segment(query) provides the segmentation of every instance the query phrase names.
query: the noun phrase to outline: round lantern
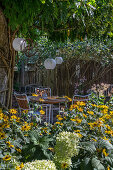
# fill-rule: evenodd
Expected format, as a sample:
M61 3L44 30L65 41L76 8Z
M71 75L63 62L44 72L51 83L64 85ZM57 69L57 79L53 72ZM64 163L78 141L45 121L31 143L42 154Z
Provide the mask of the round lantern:
M57 57L55 58L56 64L62 64L63 60L63 58L61 57Z
M13 44L12 44L14 49L16 50L14 51L23 51L27 45L25 39L21 38L16 38L13 40Z
M54 69L56 65L56 61L53 59L48 58L44 61L44 65L46 69Z

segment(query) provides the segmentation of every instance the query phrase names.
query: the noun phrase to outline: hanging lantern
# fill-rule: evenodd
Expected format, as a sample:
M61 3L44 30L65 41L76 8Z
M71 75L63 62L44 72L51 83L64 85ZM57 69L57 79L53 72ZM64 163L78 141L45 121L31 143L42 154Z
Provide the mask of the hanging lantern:
M53 59L48 58L44 61L44 65L46 69L54 69L56 65L56 61Z
M16 38L13 40L13 44L12 44L14 49L16 50L14 51L23 51L27 45L25 39L21 38Z
M56 64L62 64L63 60L63 58L61 57L57 57L55 58Z
M16 66L14 66L14 71L18 71L18 67Z

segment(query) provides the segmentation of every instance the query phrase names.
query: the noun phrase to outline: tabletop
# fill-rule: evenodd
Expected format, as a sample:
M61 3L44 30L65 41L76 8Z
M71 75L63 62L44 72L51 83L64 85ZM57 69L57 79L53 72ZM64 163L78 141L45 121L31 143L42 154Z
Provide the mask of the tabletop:
M35 102L45 103L50 104L54 104L61 103L66 101L66 99L62 97L54 96L49 97L45 98L41 98L37 96L31 96L30 99L30 101Z

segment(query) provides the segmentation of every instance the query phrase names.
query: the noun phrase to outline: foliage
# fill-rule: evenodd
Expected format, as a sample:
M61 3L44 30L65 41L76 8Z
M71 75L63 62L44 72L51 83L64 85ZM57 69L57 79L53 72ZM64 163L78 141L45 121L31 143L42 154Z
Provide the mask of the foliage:
M35 63L41 69L43 69L44 68L43 63L46 58L49 58L62 57L65 63L65 61L69 62L71 58L73 58L77 60L84 60L84 62L89 60L93 60L101 63L103 66L108 65L113 62L113 57L112 46L113 42L111 39L107 39L104 41L99 41L97 40L93 41L92 39L80 41L78 40L74 41L73 43L68 40L69 41L62 43L63 42L56 43L58 42L52 42L45 37L39 37L41 38L37 41L37 45L34 50L37 50L37 52L35 55L28 58L25 54L21 53L19 53L19 59L18 66L20 69L22 63L24 62L26 65L31 63Z
M40 120L38 115L33 115L33 113L28 114L28 112L27 110L23 111L21 115L20 116L16 109L10 109L9 112L5 111L2 113L0 113L0 144L1 148L0 155L0 159L1 163L0 168L3 169L15 169L15 165L19 165L18 161L19 161L22 159L24 147L25 145L27 146L30 142L32 139L32 135L30 139L30 132L32 132L32 129L36 127L36 126L40 124ZM41 134L41 129L38 130L39 134ZM22 161L24 162L26 160L26 156ZM39 152L42 152L42 150L40 149L41 151ZM42 145L40 146L43 146L43 142ZM31 115L30 117L28 116ZM29 156L28 154L27 156ZM38 146L38 143L37 144Z
M113 24L112 11L113 3L109 0L106 1L100 0L99 1L95 0L78 1L74 0L65 0L67 1L62 0L56 1L58 0L41 0L39 1L35 0L32 2L28 0L27 0L23 2L22 0L18 1L8 0L3 0L5 1L0 0L4 13L9 20L9 24L10 24L12 29L14 30L18 28L19 28L19 33L23 34L25 36L23 37L28 37L33 39L37 39L39 34L43 32L44 33L46 32L48 36L51 40L60 41L62 41L67 40L68 36L72 41L76 39L81 39L85 37L87 34L88 38L104 38L107 36L112 37L113 33L113 27L112 22ZM42 31L41 32L37 31L37 29Z
M73 166L72 170L73 169L81 169L79 170L86 169L94 169L92 168L99 169L106 169L111 167L112 168L113 166L111 162L113 157L113 131L112 127L113 123L113 107L112 103L113 101L113 97L105 106L103 97L98 98L96 95L92 95L91 99L92 100L86 103L82 102L78 102L73 105L71 105L70 110L65 110L64 115L65 116L57 116L58 120L53 126L53 131L57 133L66 130L64 131L69 131L77 133L81 139L80 142L80 148L78 156L72 158Z
M60 115L57 115L57 121L53 125L46 123L40 123L39 119L35 117L29 117L27 111L24 111L20 116L15 109L8 110L9 112L0 113L0 146L1 144L0 159L1 163L0 168L3 169L22 169L24 165L22 164L24 163L26 168L28 164L32 166L34 160L37 163L35 160L51 160L55 163L57 168L66 169L78 170L93 169L97 170L104 169L108 170L113 168L113 96L105 105L103 96L98 98L94 93L92 95L87 103L81 102L77 102L70 106L70 108L65 108ZM79 144L79 153L77 146ZM79 138L79 143L78 142L77 135Z

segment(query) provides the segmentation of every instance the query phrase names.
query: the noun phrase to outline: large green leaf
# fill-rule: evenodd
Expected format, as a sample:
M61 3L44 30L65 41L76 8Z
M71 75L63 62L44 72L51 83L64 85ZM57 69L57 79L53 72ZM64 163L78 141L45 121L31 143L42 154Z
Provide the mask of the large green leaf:
M105 160L109 163L112 168L113 166L113 158L109 157L105 157Z
M100 143L101 147L105 148L109 150L113 150L113 145L107 140L101 140Z
M96 148L94 144L90 142L83 142L81 143L84 148L84 149L88 151L92 154L96 151Z
M97 169L98 170L105 170L104 166L101 164L100 160L99 160L95 157L96 158L92 158L92 167Z
M81 164L81 170L91 170L92 169L91 162L91 158L86 157L82 163Z

